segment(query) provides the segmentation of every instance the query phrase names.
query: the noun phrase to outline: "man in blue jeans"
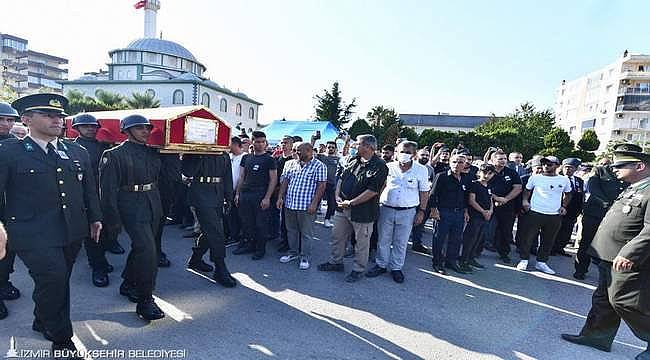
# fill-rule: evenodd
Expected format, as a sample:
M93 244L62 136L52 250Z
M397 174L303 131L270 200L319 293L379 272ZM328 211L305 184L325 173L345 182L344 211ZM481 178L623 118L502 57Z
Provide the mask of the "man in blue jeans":
M451 157L449 163L450 167L448 171L437 174L434 180L429 202L431 206L431 217L439 222L436 235L434 236L432 253L433 257L433 270L440 274L446 275L445 267L462 274L467 273L459 267L458 261L462 239L463 228L469 217L467 207L467 193L470 182L468 176L461 171L465 168L466 159L464 155L456 154ZM442 251L446 241L447 249L443 259Z

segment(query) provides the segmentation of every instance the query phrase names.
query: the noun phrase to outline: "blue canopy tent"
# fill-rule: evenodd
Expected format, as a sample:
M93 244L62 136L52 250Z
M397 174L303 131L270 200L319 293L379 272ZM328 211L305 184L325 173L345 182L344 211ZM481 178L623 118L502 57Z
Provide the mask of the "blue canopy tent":
M271 124L261 129L267 136L267 140L271 146L278 144L285 135L300 136L305 141L310 141L312 135L318 130L321 132L321 139L316 141L316 144L324 143L328 141L336 141L339 134L339 130L334 125L329 122L323 121L304 120L298 121L278 120L274 120Z

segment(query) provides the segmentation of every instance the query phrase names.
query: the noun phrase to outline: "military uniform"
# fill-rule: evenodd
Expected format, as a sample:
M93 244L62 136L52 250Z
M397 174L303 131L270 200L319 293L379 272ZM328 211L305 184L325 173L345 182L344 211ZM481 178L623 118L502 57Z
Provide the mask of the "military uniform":
M146 300L151 300L156 278L158 261L155 241L155 237L162 215L161 200L157 185L161 164L157 151L149 146L130 141L126 141L121 144L104 152L101 160L100 171L101 201L107 228L115 228L121 222L132 242L125 269L122 274L125 283L121 289L122 295L130 295L131 301L140 302ZM134 288L134 293L129 292Z
M617 179L609 167L598 166L595 170L594 174L587 180L587 188L590 194L584 206L582 221L582 230L580 242L575 261L575 270L574 277L578 279L584 279L592 259L588 252L599 225L604 217L607 211L622 191L624 191L629 185L628 183Z
M210 258L215 265L214 279L225 286L231 287L235 285L234 279L232 279L224 263L225 253L225 240L223 222L224 201L231 204L233 197L232 172L228 154L216 155L195 155L185 154L182 161L182 174L191 180L188 192L189 204L194 207L202 231L193 250L193 254L189 266L202 262L201 257L210 248Z
M6 195L6 227L10 238L9 247L22 259L35 283L34 294L36 323L40 324L46 336L56 342L65 342L73 336L70 318L69 279L74 261L83 240L89 235L89 224L101 220L95 181L87 152L81 147L71 142L57 141L56 152L45 152L30 136L22 140L6 140L0 147L0 192Z
M650 197L650 177L646 177L630 186L618 197L605 216L591 245L590 254L599 259L599 284L593 295L591 308L584 326L579 336L562 334L565 340L609 351L622 318L636 336L650 343L650 267L650 208L648 204ZM650 155L643 153L640 147L630 144L620 144L615 147L616 162L612 165L614 168L626 166L631 163L644 161L647 165L650 161ZM634 263L631 269L618 271L613 268L613 263L616 257L622 257ZM636 359L650 359L650 350L637 355Z
M12 285L10 281L10 274L14 272L15 252L8 249L3 259L0 259L0 319L6 317L7 311L3 307L2 300L14 300L20 297L20 291ZM0 221L6 224L6 219L4 215L5 205L5 201L4 196L0 196ZM16 139L16 137L10 134L5 135L0 135L0 142L9 139Z

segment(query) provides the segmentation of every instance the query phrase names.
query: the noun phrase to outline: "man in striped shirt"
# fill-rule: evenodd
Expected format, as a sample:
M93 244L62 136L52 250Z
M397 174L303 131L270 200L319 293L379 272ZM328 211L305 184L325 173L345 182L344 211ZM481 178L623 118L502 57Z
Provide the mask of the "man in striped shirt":
M299 268L305 270L310 267L309 258L314 230L314 223L318 207L326 187L327 177L327 168L322 162L314 158L312 144L304 142L300 144L297 149L298 159L288 161L284 167L281 178L281 186L277 204L278 210L285 206L286 225L289 245L290 249L287 255L280 257L281 263L287 263L300 257Z

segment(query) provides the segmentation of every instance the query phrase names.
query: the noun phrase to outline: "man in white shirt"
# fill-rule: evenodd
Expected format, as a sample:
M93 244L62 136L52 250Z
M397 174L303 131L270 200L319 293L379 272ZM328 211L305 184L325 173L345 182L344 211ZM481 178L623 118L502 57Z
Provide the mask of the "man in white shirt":
M398 145L396 152L397 161L388 163L388 174L386 185L381 193L380 198L381 207L378 222L379 241L375 267L367 272L366 277L375 277L387 272L389 267L394 281L401 284L404 280L404 276L401 270L404 264L406 254L407 244L413 225L418 225L424 221L430 188L428 169L414 160L417 149L417 142L405 141Z
M540 159L543 170L542 174L538 174L531 176L526 185L523 197L522 205L525 215L518 245L521 259L516 268L522 271L527 269L532 244L536 240L541 230L541 243L537 255L536 269L548 274L556 274L546 263L550 255L556 235L559 230L568 205L570 201L572 188L569 179L564 176L559 176L556 171L560 163L556 156L547 156Z
M230 156L231 163L233 187L234 192L239 181L242 157L245 157L242 140L238 137L233 137L231 140L229 158ZM232 244L240 241L241 224L241 220L239 216L238 208L233 204L227 216L227 228L230 239L226 239L226 245Z

